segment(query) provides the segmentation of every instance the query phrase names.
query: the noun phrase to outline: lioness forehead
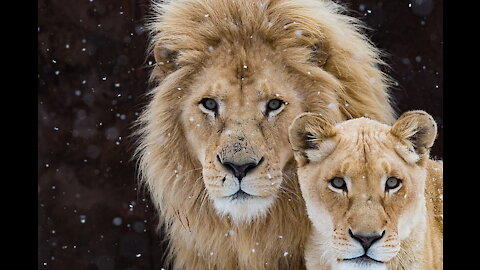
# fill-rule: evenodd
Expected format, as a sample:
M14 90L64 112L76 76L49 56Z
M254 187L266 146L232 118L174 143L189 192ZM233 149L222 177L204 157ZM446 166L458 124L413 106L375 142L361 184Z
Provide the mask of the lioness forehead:
M336 125L337 146L331 156L327 157L336 168L336 173L367 179L371 178L378 179L382 175L392 173L397 165L402 166L406 165L404 161L396 154L395 147L399 143L397 139L390 134L390 126L367 118L359 118L340 123Z
M359 155L366 159L371 155L381 155L389 150L394 150L393 147L395 140L389 133L390 126L381 123L367 118L359 118L357 119L349 120L336 125L336 129L338 138L338 147L342 148L346 148L354 150L355 157Z
M390 130L391 126L382 123L365 117L360 117L362 118L353 119L342 122L337 124L336 127L338 131L338 134L346 139L350 138L350 140L357 140L360 135L365 139L374 139L382 141L386 140L386 137Z

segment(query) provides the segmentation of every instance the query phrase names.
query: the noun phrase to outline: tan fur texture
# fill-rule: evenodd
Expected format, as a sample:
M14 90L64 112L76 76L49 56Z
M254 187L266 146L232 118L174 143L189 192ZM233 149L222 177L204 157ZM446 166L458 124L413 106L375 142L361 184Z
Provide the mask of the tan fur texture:
M299 115L289 128L290 138L299 165L298 177L308 213L314 228L305 249L307 269L341 270L380 269L443 269L443 252L442 248L443 230L443 162L429 159L429 151L436 136L436 124L431 116L422 111L405 112L392 127L366 118L353 119L333 125L318 114L308 113ZM401 184L394 188L388 188L387 181L391 176L401 180ZM375 238L370 247L362 247L362 237L367 240L369 236ZM342 189L333 183L333 179L340 177L345 185ZM357 259L365 255L377 261L366 259Z
M304 269L304 244L310 232L310 223L304 210L304 204L296 178L296 166L288 140L288 126L296 115L303 112L317 112L334 122L365 115L392 124L394 117L387 91L389 80L379 67L383 64L378 50L366 39L360 22L345 15L345 10L335 2L311 0L300 1L286 0L257 1L249 0L177 0L154 4L154 13L150 19L151 49L157 62L151 78L157 85L150 94L151 100L138 121L139 144L137 154L142 182L151 194L170 245L168 260L173 259L173 269ZM256 166L240 181L226 168L228 163L250 163ZM201 102L206 98L214 99L218 105L218 111L214 112L205 109ZM282 107L272 112L266 111L266 104L273 99L282 100ZM250 195L237 200L232 193L240 189Z

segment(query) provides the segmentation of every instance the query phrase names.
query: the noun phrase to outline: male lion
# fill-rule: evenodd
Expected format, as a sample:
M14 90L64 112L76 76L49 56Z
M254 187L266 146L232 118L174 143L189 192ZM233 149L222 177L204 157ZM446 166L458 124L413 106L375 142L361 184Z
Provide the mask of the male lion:
M333 122L366 115L385 122L392 122L394 118L387 91L389 80L379 67L383 64L378 50L366 39L359 21L345 15L345 10L335 2L314 0L177 0L154 4L154 13L150 20L151 46L156 62L151 78L158 84L151 93L151 100L138 121L140 142L137 153L142 180L151 195L160 216L160 221L169 239L169 256L175 269L304 269L303 246L311 229L296 177L295 161L288 140L288 126L296 115L306 111L322 113Z
M429 160L429 150L436 137L436 124L431 116L422 111L411 111L403 114L392 127L366 118L349 120L334 126L318 114L306 113L299 116L292 124L289 131L298 166L298 177L303 197L306 203L307 211L314 228L305 249L307 268L327 270L356 269L370 269L374 270L389 269L442 269L443 203L442 199L443 185L443 162Z

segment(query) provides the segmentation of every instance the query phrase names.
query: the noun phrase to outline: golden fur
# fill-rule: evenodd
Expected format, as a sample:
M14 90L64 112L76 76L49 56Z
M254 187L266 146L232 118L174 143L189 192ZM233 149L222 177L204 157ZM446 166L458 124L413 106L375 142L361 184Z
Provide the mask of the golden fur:
M436 136L436 124L431 116L422 111L410 111L402 115L392 127L366 118L349 120L334 126L317 114L307 113L298 116L290 128L290 139L299 165L298 178L309 216L313 224L314 229L305 250L307 269L339 270L344 269L405 269L443 269L442 241L443 237L443 165L441 161L430 160L428 154ZM361 247L362 236L376 237L371 247ZM386 182L391 176L401 180L401 185L388 189ZM381 263L374 263L350 259L359 257L365 254ZM330 182L336 177L341 177L346 185L342 189Z
M288 141L288 126L297 114L308 111L321 113L334 122L365 115L390 124L395 119L387 91L389 80L380 68L383 63L376 48L366 39L359 21L344 14L345 10L335 2L312 0L299 1L287 0L256 1L250 0L177 0L154 4L154 13L150 19L151 49L157 62L151 77L158 84L151 92L151 100L138 121L139 144L137 154L142 181L150 193L157 209L170 246L168 260L173 259L174 269L304 269L303 246L311 230L296 178L295 163ZM241 182L225 169L226 160L237 162L254 162L256 166ZM218 102L218 113L212 113L200 105L203 98L212 98ZM266 112L265 105L271 99L282 99L282 108L271 114ZM244 200L234 199L229 195L239 187L251 195Z

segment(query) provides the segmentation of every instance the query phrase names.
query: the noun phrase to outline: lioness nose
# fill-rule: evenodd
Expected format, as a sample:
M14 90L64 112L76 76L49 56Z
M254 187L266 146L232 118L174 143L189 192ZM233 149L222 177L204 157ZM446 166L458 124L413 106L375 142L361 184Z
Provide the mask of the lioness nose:
M360 243L366 252L373 244L373 243L377 241L383 237L385 233L385 231L384 231L380 234L371 234L367 235L361 234L353 234L353 233L349 228L349 233L351 237L359 242L361 242Z
M263 160L263 158L257 163L252 162L243 164L237 164L230 162L221 162L223 166L224 166L232 172L236 178L240 181L245 177L247 173L257 167ZM220 158L218 158L219 160L220 162Z

